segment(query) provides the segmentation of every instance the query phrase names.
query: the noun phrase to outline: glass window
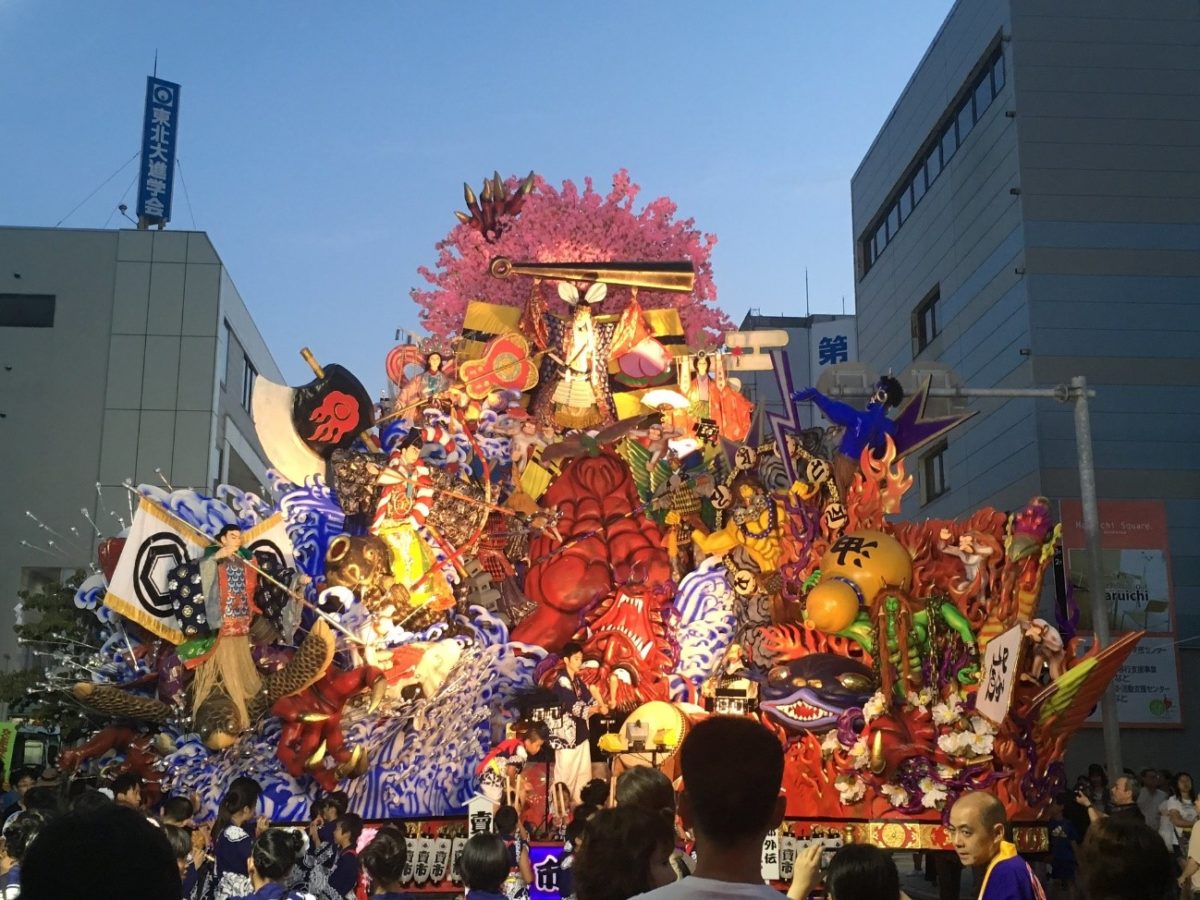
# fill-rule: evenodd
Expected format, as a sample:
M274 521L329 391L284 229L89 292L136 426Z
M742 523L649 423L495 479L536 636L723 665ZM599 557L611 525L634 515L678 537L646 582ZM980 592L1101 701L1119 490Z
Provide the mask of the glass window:
M922 301L913 312L913 330L916 343L914 350L914 357L925 349L939 334L939 319L937 308L940 298L940 285L932 290Z
M244 364L242 394L241 402L244 409L250 412L252 402L254 386L258 374L257 371L248 357L244 357Z
M886 223L882 223L879 227L875 235L874 241L876 258L881 255L887 243Z
M1005 64L1003 52L997 58L992 68L992 77L993 95L998 95L1006 83L1006 77Z
M224 321L221 329L218 335L218 358L220 362L219 370L220 374L220 383L223 388L226 383L230 360L231 330L227 321Z
M990 77L989 73L985 72L977 86L974 94L975 120L979 121L990 104L992 99L992 93Z
M946 477L945 457L948 449L947 444L943 443L922 457L923 493L923 501L927 503L945 494L949 489Z
M919 203L926 190L926 179L924 166L921 166L917 171L913 179L911 188L912 192L914 206Z
M870 268L873 264L876 257L873 238L867 238L862 241L862 247L863 257L865 262L864 271Z
M901 223L909 218L912 208L912 197L910 187L906 186L900 195L898 202L899 212L899 216Z
M941 140L941 148L942 152L943 168L947 165L957 149L957 141L955 129L955 124L952 120L948 125L943 133Z
M925 165L927 184L931 187L941 171L941 165L940 144L936 144L931 150L925 161Z
M973 126L972 107L972 100L969 96L960 107L957 114L958 136L958 143L962 144Z
M18 327L49 328L54 326L56 303L56 295L4 293L0 295L0 327Z
M901 224L897 205L894 204L889 211L887 219L888 233L888 238L890 242L897 234Z

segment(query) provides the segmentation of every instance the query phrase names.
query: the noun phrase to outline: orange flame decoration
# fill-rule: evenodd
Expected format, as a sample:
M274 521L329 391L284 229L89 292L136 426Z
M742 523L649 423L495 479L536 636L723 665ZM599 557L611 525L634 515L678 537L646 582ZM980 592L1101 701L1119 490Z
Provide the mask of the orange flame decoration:
M847 493L848 531L882 527L884 515L900 512L902 496L911 488L914 480L911 475L906 475L904 463L899 457L894 443L890 436L885 436L886 445L882 454L876 458L869 447L865 448L860 457L860 469Z

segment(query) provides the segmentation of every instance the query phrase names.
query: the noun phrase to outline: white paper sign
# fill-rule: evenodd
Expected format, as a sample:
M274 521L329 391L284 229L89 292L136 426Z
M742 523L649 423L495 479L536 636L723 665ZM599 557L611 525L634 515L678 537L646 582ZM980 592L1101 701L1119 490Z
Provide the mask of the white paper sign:
M780 848L781 850L779 831L775 830L767 834L763 844L761 869L763 880L768 881L778 881L780 877Z
M1021 626L1016 625L989 642L984 652L985 663L976 698L976 710L993 723L998 725L1003 722L1008 713L1019 672L1020 651L1022 647L1023 633Z

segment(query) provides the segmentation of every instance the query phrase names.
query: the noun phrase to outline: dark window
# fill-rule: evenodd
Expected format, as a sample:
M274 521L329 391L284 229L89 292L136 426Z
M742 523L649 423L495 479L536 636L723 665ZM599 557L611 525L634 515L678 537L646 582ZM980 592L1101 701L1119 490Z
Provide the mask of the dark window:
M874 240L875 252L876 259L881 255L887 243L886 224L880 224L876 232Z
M898 207L893 205L888 214L887 220L888 232L888 238L889 242L895 238L900 226L900 221Z
M1005 63L1003 53L999 53L991 69L993 95L998 95L1005 85L1006 81Z
M974 94L975 122L981 120L992 99L992 93L990 77L990 73L984 72Z
M257 371L248 357L244 357L244 364L242 394L242 405L245 410L250 412L255 382L258 374Z
M958 125L958 141L960 145L964 142L973 125L972 100L969 96L960 107L956 117Z
M924 195L926 190L926 176L923 164L917 171L913 179L912 186L913 203L914 207L918 203Z
M220 361L220 383L223 388L227 381L233 338L231 329L228 322L224 321L219 337L221 344L219 348L218 354Z
M862 242L862 249L864 264L864 271L870 268L873 264L876 258L875 248L873 239L867 239Z
M940 145L935 144L926 158L925 165L927 184L931 187L941 171L941 166Z
M15 327L48 328L53 327L55 317L56 295L0 293L0 327Z
M912 201L910 189L907 188L901 193L898 201L899 215L901 223L908 219L912 209Z
M940 321L938 309L940 298L940 286L933 289L921 302L915 309L912 316L914 343L914 357L924 350L940 333Z
M952 120L947 126L941 137L941 146L943 165L944 169L957 150L957 140L956 135L955 122Z
M947 442L942 442L921 457L922 487L922 501L926 504L945 494L949 489L946 477L946 466L945 459L948 447Z

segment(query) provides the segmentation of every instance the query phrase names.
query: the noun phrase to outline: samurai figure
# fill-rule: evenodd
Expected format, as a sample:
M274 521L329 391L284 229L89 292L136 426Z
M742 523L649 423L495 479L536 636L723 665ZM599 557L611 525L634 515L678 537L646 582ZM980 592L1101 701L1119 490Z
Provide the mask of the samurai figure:
M595 384L598 362L603 370L603 361L599 359L597 338L592 306L601 304L606 296L607 285L603 283L593 284L581 299L577 286L563 282L559 287L560 297L573 308L572 321L563 336L559 375L552 398L555 421L568 428L585 428L602 423L606 417L599 404Z

